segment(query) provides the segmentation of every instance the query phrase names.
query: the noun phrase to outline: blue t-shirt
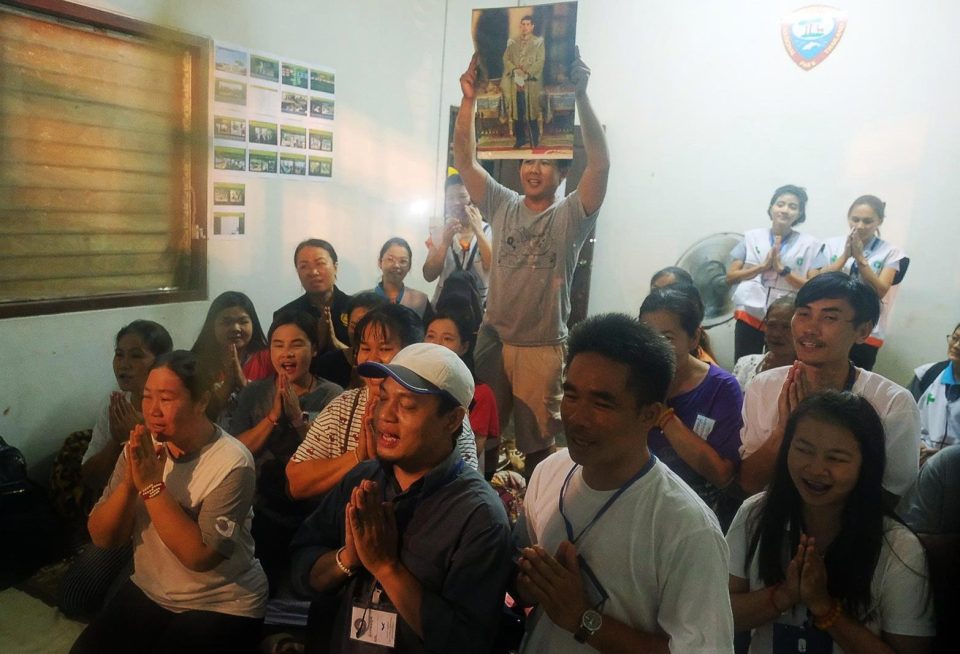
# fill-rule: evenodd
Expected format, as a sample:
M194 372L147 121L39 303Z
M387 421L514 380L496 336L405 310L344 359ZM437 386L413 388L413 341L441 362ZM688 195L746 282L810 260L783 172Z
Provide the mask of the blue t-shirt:
M705 440L721 457L734 462L737 467L741 461L739 452L743 397L739 384L732 374L711 364L706 377L696 388L667 400L667 404L686 427ZM648 434L648 448L690 486L709 506L714 507L721 491L696 472L677 453L659 428L654 427Z

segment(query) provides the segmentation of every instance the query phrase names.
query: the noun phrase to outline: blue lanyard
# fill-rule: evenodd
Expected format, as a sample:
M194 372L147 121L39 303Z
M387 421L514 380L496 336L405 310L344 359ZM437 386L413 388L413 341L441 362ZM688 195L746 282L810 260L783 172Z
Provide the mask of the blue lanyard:
M379 282L375 288L375 292L382 297L389 301L389 298L385 291L382 280L381 282ZM401 289L398 295L395 303L401 305L405 290L405 284Z
M604 514L625 491L648 472L655 464L657 460L656 456L651 453L648 462L632 477L623 484L605 504L601 507L593 518L578 535L574 536L572 524L564 512L564 498L570 481L579 464L575 463L568 473L563 484L559 498L559 511L563 519L568 541L575 545L584 535Z
M864 251L864 258L868 259L873 252L879 246L880 240L878 237L874 237L867 247ZM859 277L858 265L855 260L852 264L850 273L851 277Z
M798 232L792 231L785 237L781 238L781 244L779 254L782 256L790 240ZM774 245L775 237L771 229L769 236L771 248Z

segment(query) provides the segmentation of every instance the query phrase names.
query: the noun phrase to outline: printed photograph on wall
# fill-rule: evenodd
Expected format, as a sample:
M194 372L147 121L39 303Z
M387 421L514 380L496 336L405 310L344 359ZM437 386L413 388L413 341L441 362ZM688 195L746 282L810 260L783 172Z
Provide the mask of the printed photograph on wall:
M278 82L280 66L278 61L253 54L250 55L250 76L256 78L273 82Z
M307 95L283 91L281 98L281 112L295 115L306 116L308 113L309 98Z
M475 117L479 159L573 158L575 107L575 89L569 78L569 69L575 57L577 2L565 2L553 4L473 10L472 31L475 50L479 55L477 100Z
M309 175L316 177L331 177L332 175L333 160L330 158L309 156Z
M241 76L247 76L247 53L243 51L233 49L222 46L217 46L215 50L215 66L216 70Z
M217 77L215 81L215 92L214 97L215 101L238 105L246 105L246 99L247 85L244 83Z
M314 130L310 129L309 132L309 149L322 151L333 152L333 132Z
M253 173L270 174L276 174L278 171L277 156L277 152L273 151L255 150L251 149L249 152L249 172Z
M334 119L334 101L313 97L310 100L310 114L312 117L330 120Z
M241 206L245 205L245 185L241 183L228 183L214 182L214 205L220 205Z
M285 85L298 87L304 89L309 88L309 75L308 68L306 67L284 62L281 67L281 82Z
M280 125L280 146L301 149L306 149L307 143L306 128L294 126Z
M322 70L310 69L310 90L324 92L332 94L335 92L335 75L331 72Z
M277 145L278 141L277 134L278 127L276 123L251 120L249 124L249 142L262 145Z
M214 149L214 168L218 170L237 171L241 172L246 170L246 151L244 148L224 147L215 146Z
M247 123L245 119L226 116L215 116L214 121L214 138L241 141L247 141Z
M281 175L289 175L304 176L306 173L306 156L301 154L281 152L279 155L279 171Z
M214 212L214 235L219 236L242 236L245 232L245 213L239 212Z

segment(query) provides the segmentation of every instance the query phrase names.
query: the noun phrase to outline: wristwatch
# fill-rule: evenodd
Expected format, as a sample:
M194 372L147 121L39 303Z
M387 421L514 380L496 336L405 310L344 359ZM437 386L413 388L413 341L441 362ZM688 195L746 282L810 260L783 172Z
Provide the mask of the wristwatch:
M792 269L788 266L784 266L779 273L779 276L783 277L789 275L792 271Z
M593 636L602 626L602 615L594 609L587 609L582 615L580 625L574 634L574 638L581 643L585 643L589 637Z

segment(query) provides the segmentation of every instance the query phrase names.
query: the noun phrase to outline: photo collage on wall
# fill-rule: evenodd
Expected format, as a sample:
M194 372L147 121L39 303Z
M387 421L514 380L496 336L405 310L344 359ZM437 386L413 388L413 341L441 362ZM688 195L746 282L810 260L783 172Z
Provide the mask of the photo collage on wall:
M310 181L330 181L333 177L335 98L335 72L332 68L298 62L276 55L254 52L228 45L216 44L213 98L213 154L214 208L213 235L221 237L244 235L246 180L254 178L292 179Z

